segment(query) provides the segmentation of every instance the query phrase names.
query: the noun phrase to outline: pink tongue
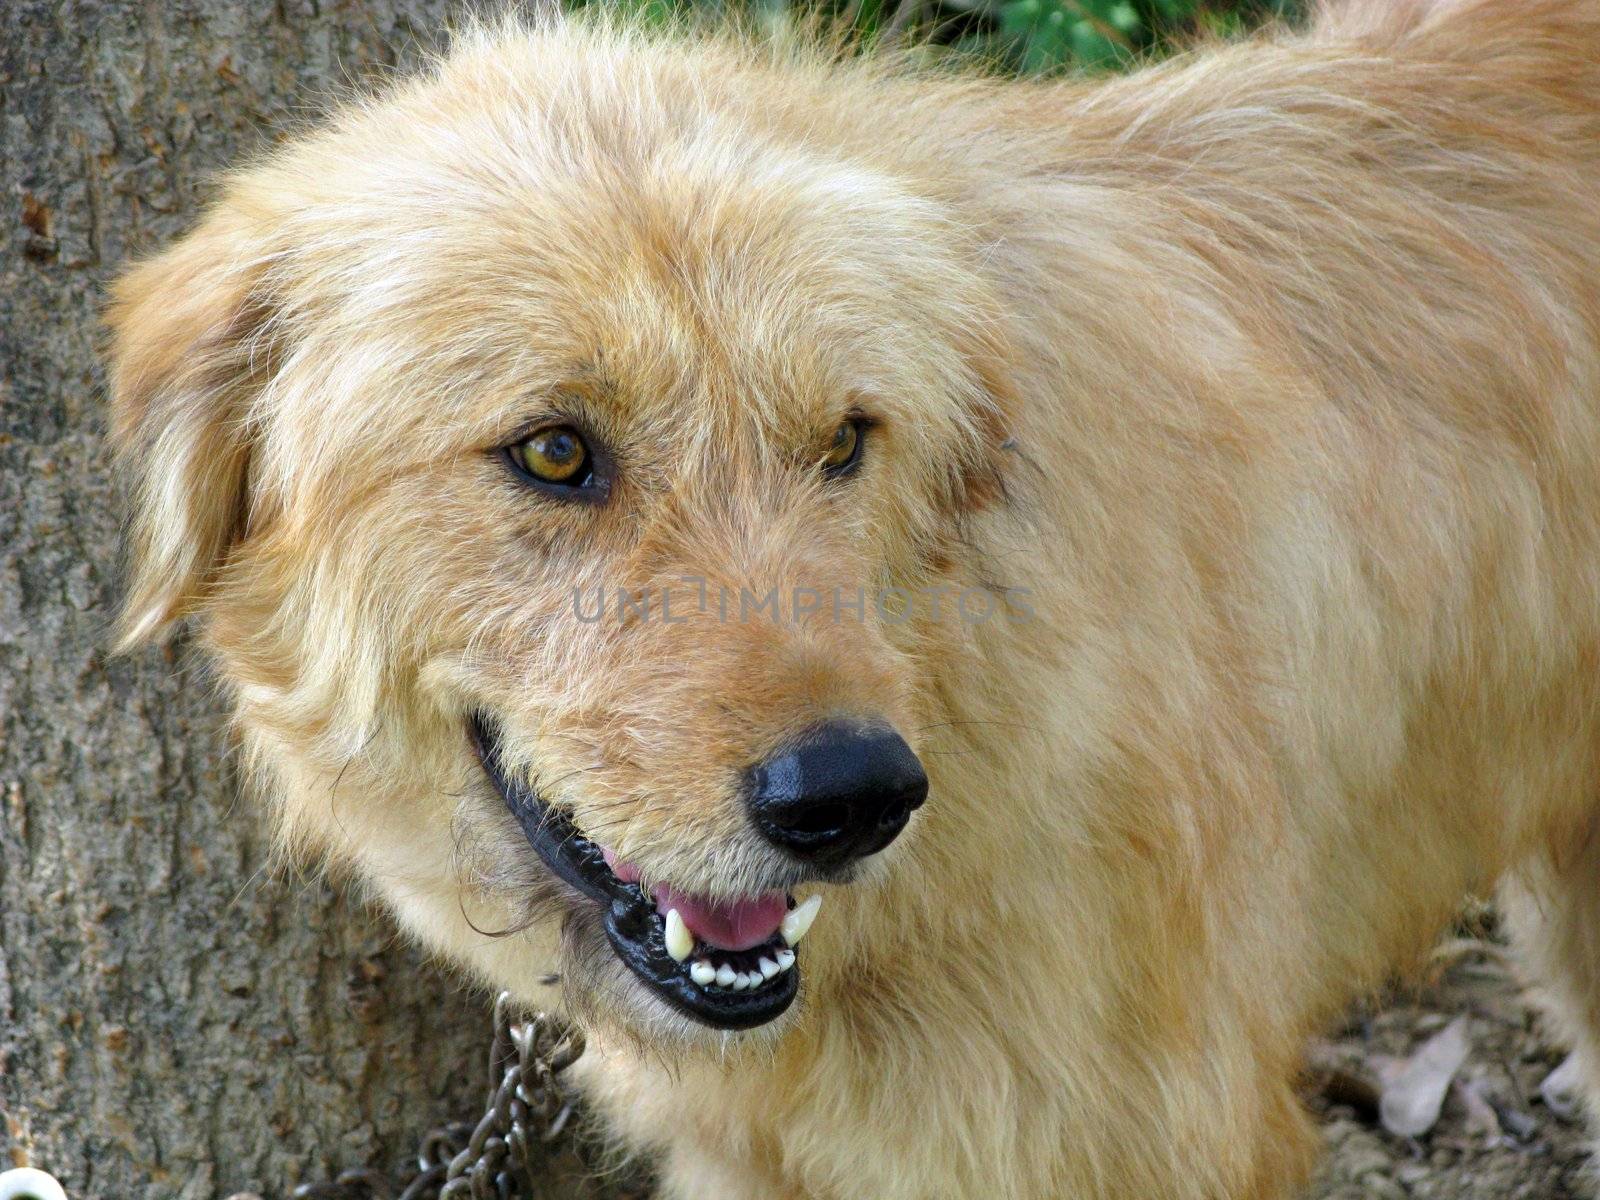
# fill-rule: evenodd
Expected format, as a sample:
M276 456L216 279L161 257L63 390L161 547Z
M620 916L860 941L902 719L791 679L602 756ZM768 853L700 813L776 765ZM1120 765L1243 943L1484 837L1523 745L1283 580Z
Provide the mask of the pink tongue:
M752 898L719 902L682 893L665 884L658 884L651 891L661 914L675 908L697 940L718 948L733 951L748 949L766 942L774 935L789 909L785 893L775 892ZM640 871L630 863L619 861L610 850L602 847L602 852L608 866L621 882L637 882Z
M664 914L670 909L677 909L689 930L698 940L719 948L732 951L749 949L769 940L777 930L788 910L787 899L781 891L733 901L717 902L684 894L664 884L651 889L659 911Z

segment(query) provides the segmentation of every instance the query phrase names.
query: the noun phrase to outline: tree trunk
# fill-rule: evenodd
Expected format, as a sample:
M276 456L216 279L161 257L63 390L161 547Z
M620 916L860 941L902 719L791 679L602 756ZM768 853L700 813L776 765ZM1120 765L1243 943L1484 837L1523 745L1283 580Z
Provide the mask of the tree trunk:
M105 281L123 259L163 243L191 223L208 177L364 71L388 66L443 28L445 0L280 0L275 4L225 0L8 0L0 6L0 239L0 1125L0 1168L34 1164L60 1176L74 1200L226 1196L238 1190L273 1196L347 1166L400 1167L425 1127L469 1115L481 1100L489 1005L397 943L390 925L324 884L266 876L263 825L237 795L218 712L199 664L179 650L110 659L106 636L117 598L118 509L108 480L96 311Z

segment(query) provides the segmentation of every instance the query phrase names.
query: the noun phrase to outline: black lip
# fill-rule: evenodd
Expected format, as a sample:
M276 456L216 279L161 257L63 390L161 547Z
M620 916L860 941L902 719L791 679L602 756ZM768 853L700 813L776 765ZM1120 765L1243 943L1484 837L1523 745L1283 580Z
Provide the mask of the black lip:
M798 992L800 962L762 986L746 992L706 991L691 980L685 964L673 960L665 949L663 921L637 884L620 881L606 864L600 846L583 836L564 813L544 804L532 790L508 778L501 767L497 732L491 721L477 713L468 718L469 736L480 763L537 854L553 874L590 901L602 906L602 923L615 955L655 994L676 1010L712 1028L732 1030L752 1028L773 1020L787 1010Z

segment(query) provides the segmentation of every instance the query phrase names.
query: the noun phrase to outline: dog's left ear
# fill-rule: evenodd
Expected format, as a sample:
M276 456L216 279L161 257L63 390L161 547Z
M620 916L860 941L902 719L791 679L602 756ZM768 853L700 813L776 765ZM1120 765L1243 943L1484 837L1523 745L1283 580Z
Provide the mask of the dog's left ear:
M243 218L224 209L213 212L197 230L157 257L128 270L115 284L106 318L111 331L110 384L112 441L131 503L128 592L120 624L119 648L126 649L156 636L199 603L246 523L250 400L259 389L273 357L264 339L270 307L260 286L266 255L258 233Z

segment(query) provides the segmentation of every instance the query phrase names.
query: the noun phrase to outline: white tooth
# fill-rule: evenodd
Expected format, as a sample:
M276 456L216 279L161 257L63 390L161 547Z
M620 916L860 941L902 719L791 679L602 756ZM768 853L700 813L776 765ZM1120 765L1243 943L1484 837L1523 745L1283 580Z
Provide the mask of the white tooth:
M810 928L821 905L821 896L817 895L810 898L786 914L780 925L780 933L788 946L797 945Z
M737 991L746 990L749 986L749 977L743 973L736 973L732 983L732 990Z
M704 960L697 960L690 968L690 976L694 983L703 987L708 986L715 982L717 975L717 970Z
M780 972L780 968L777 963L771 959L763 956L758 963L758 967L764 980L770 979Z
M668 954L676 961L682 962L688 957L694 947L694 940L678 910L670 909L665 920L665 943Z
M715 976L715 981L718 986L725 988L732 987L737 976L732 967L724 962L717 970Z
M794 951L789 949L782 949L777 952L776 958L779 970L786 971L793 967L796 957Z

